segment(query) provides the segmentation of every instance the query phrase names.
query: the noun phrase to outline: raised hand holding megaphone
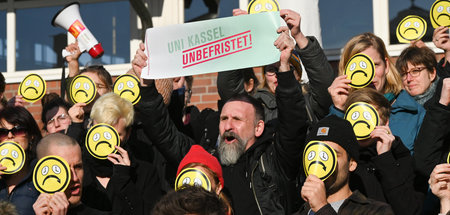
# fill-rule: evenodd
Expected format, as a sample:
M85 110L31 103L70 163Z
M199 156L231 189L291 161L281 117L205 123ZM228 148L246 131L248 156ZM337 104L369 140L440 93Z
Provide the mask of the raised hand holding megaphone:
M52 26L58 26L67 30L77 39L79 48L81 52L87 51L94 58L98 58L103 55L104 51L101 45L86 26L81 18L79 11L79 2L74 2L69 4L59 11L54 17L52 21ZM62 52L62 56L65 57L72 54L64 49Z

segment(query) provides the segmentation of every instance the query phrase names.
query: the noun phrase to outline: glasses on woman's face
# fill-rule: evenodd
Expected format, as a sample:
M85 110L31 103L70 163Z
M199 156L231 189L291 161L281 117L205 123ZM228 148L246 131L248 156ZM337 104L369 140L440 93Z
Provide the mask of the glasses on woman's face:
M12 129L0 128L0 139L2 140L7 138L10 132L11 132L13 136L22 136L26 134L26 128L21 126L14 126Z
M47 122L47 127L54 127L55 125L55 121L57 120L59 124L60 122L61 124L61 122L69 119L69 116L68 115L64 113L54 117Z
M410 77L415 77L419 76L420 73L425 69L427 68L425 67L417 67L415 68L414 68L409 71L402 73L401 74L402 79L405 80L406 80L406 79L409 73L412 76Z

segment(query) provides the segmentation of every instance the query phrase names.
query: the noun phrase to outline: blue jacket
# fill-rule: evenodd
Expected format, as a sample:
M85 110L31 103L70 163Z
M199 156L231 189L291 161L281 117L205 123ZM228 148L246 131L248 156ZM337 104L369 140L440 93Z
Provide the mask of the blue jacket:
M395 101L391 106L391 110L389 122L389 126L391 130L394 135L400 137L402 141L408 150L413 154L414 150L414 142L417 136L421 126L426 110L419 104L403 89L398 95ZM330 113L340 117L344 117L344 113L336 108L332 105L330 108Z
M19 215L33 215L35 214L32 206L37 199L40 193L36 190L33 184L32 179L32 174L34 167L35 161L30 165L30 169L26 177L21 180L15 187L9 195L8 192L7 186L4 180L0 180L0 201L8 201L15 205L17 211Z

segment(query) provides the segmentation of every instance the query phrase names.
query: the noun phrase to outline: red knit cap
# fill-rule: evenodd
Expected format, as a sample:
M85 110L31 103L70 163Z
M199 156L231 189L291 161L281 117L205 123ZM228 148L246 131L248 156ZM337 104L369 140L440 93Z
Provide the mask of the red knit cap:
M185 156L180 163L178 167L177 174L178 175L185 166L191 163L200 163L206 166L212 171L216 174L219 179L220 183L224 186L224 181L222 173L222 169L220 164L216 157L213 156L205 150L199 145L192 145L192 146L189 151Z

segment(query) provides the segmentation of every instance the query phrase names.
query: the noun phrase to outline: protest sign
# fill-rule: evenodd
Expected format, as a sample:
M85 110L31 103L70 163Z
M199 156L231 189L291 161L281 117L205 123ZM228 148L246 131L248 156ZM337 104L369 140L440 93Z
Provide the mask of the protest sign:
M142 74L142 78L149 79L157 79L209 73L251 67L260 66L270 64L279 61L280 52L273 44L278 37L276 30L280 25L279 11L262 13L217 19L183 24L156 28L147 29L145 40L145 52L148 57L147 67L143 68Z

